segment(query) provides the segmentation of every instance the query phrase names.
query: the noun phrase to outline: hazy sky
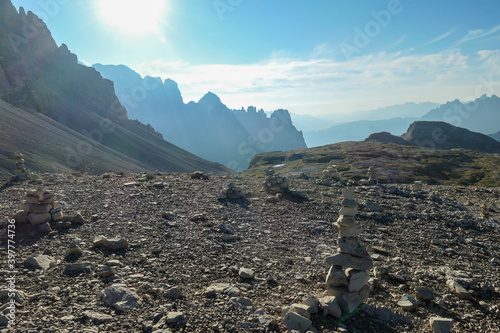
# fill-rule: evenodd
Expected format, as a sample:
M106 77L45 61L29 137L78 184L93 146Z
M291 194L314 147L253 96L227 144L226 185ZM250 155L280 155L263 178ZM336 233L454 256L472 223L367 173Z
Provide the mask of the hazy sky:
M442 103L452 99L470 100L485 94L500 93L500 0L471 1L467 0L392 0L388 1L370 0L349 1L343 0L164 0L13 0L14 5L33 11L45 20L57 43L65 43L84 63L125 64L141 74L171 78L178 83L185 101L198 100L209 90L219 95L224 103L233 108L252 105L270 110L286 108L295 113L307 113L315 115L371 109L410 101L417 102L429 101Z

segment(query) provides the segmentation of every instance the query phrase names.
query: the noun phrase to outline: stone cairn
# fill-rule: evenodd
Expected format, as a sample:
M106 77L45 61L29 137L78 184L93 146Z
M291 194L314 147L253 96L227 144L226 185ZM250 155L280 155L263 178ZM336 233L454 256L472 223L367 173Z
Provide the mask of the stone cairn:
M373 185L378 185L379 181L377 177L376 176L376 169L374 166L370 166L367 171L368 177L369 177L368 182Z
M274 170L270 169L265 171L267 176L263 184L265 191L271 194L286 193L290 192L289 187L289 182L287 177L277 174Z
M223 189L218 198L218 200L235 199L237 199L244 198L244 194L242 189L234 184L235 183L229 183L227 187Z
M16 150L14 159L16 171L15 169L15 172L17 174L10 179L14 181L17 180L27 180L28 178L29 173L24 163L25 163L24 155L19 151L17 151Z
M490 218L490 211L487 205L483 204L480 208L481 208L481 217L486 218Z
M354 188L346 188L342 190L343 198L342 207L340 211L340 216L334 226L339 234L338 245L339 243L339 253L326 259L326 263L330 266L326 280L328 288L324 296L335 296L341 309L344 314L350 314L362 303L368 298L371 288L368 283L370 277L368 271L373 267L373 263L366 249L360 244L358 236L362 231L361 225L355 221L355 217L357 210L357 203L354 199Z
M322 178L325 179L332 179L338 181L341 179L341 176L336 167L336 165L332 165L332 166L322 171Z
M16 213L13 218L19 224L28 223L37 228L40 233L51 232L50 222L62 223L63 218L62 207L57 204L54 194L40 188L40 189L26 191L25 202L20 205L22 210Z

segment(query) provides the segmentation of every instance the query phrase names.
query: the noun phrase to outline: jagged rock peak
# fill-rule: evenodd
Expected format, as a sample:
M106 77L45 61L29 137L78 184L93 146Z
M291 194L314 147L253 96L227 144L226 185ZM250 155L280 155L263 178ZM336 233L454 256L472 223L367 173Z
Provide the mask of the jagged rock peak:
M209 91L209 92L204 95L198 102L198 104L199 104L211 107L220 106L225 106L217 95Z

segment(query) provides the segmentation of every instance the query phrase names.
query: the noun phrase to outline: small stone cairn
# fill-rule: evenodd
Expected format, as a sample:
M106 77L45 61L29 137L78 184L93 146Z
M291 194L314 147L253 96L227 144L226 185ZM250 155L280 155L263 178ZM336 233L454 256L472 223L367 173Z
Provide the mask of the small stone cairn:
M354 188L344 188L342 191L343 196L342 207L340 211L340 216L334 226L339 234L338 245L339 243L339 253L333 256L326 258L326 263L330 266L326 281L328 288L324 296L335 296L341 309L344 314L350 314L362 303L368 298L371 288L368 282L370 277L367 271L373 268L373 263L367 251L360 243L358 237L362 230L361 225L355 221L355 217L357 210L357 203L354 199Z
M327 169L322 171L322 178L325 179L329 179L333 180L338 181L341 179L341 175L338 171L336 167L336 165L333 165Z
M414 182L416 183L412 184L411 189L413 191L422 191L423 187L423 185L422 181L416 181Z
M57 204L54 194L40 188L38 189L26 191L25 201L21 205L21 211L17 212L13 217L17 223L23 224L28 223L37 228L40 233L51 232L50 222L54 221L55 222L62 221L63 219L62 207Z
M223 189L218 198L218 200L235 199L239 199L244 198L244 194L242 189L234 184L235 183L229 183L227 187Z
M369 177L368 182L373 185L378 185L379 181L377 177L376 179L376 169L374 166L370 166L367 171L368 177Z
M15 165L16 170L15 171L16 175L11 178L12 181L17 181L28 180L29 171L27 169L24 163L25 163L24 155L19 151L17 151L16 150L14 159Z
M481 217L486 218L490 218L490 211L487 205L483 204L482 206L481 204Z
M265 171L267 176L263 184L265 191L271 194L286 193L290 192L289 187L289 182L287 177L277 174L273 169L269 169Z

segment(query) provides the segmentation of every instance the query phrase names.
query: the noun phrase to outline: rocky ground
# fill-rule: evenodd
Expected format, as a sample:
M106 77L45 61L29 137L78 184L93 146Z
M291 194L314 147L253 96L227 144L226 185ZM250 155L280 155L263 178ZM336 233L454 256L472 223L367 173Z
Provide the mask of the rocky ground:
M324 293L326 269L324 259L337 251L337 234L331 223L337 219L341 201L341 186L318 184L315 179L291 178L291 188L305 194L308 200L270 198L262 189L262 178L246 179L212 175L207 179L192 179L190 174L159 174L94 175L42 175L44 189L55 193L69 221L80 212L85 222L61 225L49 234L39 235L27 225L18 225L14 236L17 277L14 284L17 289L15 325L1 332L286 332L281 315L282 308L313 295L320 296ZM411 192L408 185L356 186L356 199L361 204L357 219L365 227L361 237L376 266L370 273L373 290L364 308L340 324L333 317L315 314L310 318L318 332L431 332L428 321L433 315L454 319L453 332L500 332L500 250L499 246L500 188L484 188L425 185L422 191ZM1 247L1 311L7 314L9 277L6 248L8 219L17 211L26 190L34 188L35 184L22 183L3 186L0 191ZM244 190L246 199L217 201L220 191L232 181ZM411 311L404 310L398 303L404 294L417 299ZM430 287L436 299L428 301L418 300L421 287ZM491 218L480 217L481 204L487 204ZM42 257L26 261L32 255L47 255ZM101 246L93 246L99 235ZM48 269L34 268L37 262Z

